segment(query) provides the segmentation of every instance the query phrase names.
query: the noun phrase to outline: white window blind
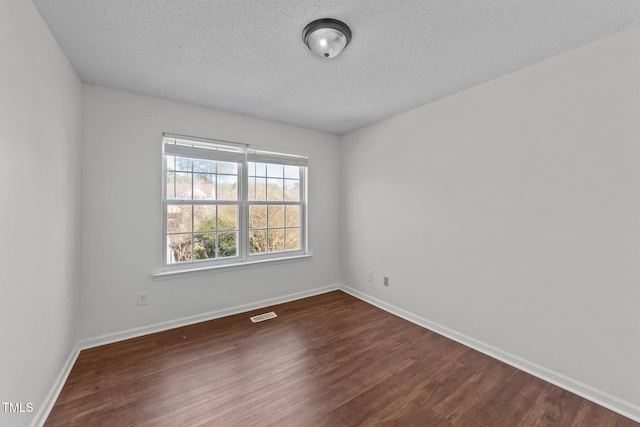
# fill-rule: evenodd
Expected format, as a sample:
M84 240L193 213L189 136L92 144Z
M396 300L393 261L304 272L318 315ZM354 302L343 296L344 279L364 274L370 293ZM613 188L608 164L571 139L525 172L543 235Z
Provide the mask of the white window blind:
M307 167L307 157L285 154L254 150L248 150L248 161L259 163L279 164L291 166Z
M248 150L248 145L232 142L170 134L165 133L163 136L164 154L183 157L242 163L245 162Z

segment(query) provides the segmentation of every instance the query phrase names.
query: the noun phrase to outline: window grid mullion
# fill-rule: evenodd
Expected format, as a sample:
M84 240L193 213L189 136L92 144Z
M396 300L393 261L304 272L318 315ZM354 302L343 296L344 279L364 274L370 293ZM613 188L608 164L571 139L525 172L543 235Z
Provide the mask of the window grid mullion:
M267 205L266 210L266 252L269 253L270 251L269 242L270 244L269 237L269 221L270 217L269 212L269 205Z
M175 171L176 167L176 161L174 156L173 158L173 172L174 176L173 185L173 196L175 197L177 190L177 172Z
M238 229L238 254L243 262L247 260L248 254L249 239L248 222L249 215L248 214L248 205L246 201L248 197L248 178L247 180L248 169L246 161L238 166L239 193L238 222L239 220Z
M214 258L218 258L219 250L219 228L220 230L219 221L219 205L216 205L215 211L216 217L216 227L214 235L214 242L215 240L214 249Z
M195 205L192 204L191 207L191 261L195 260L194 259L195 245L195 237L194 233L195 229ZM193 180L192 178L192 182L193 184Z
M282 205L295 206L299 206L303 204L299 201L253 201L254 200L247 202L251 205Z
M232 201L228 200L219 200L205 199L193 200L185 199L183 200L167 200L166 203L168 205L232 205L240 205L240 201L236 200Z

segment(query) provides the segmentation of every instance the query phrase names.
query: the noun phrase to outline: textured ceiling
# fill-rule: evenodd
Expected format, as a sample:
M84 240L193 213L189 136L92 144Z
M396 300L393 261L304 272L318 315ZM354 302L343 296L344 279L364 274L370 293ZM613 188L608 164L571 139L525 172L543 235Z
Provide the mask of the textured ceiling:
M400 113L505 74L640 23L640 0L326 0L322 1L296 0L243 1L231 0L32 0L83 82L214 108L340 134ZM341 56L326 61L311 54L301 40L301 32L308 22L325 16L345 21L353 31L353 40Z

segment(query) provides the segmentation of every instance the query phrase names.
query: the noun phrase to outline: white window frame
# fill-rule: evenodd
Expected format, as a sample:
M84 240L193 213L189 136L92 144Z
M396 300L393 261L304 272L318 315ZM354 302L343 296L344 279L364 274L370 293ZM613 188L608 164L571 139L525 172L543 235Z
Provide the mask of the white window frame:
M307 157L294 154L280 153L250 149L250 145L232 142L176 134L164 133L162 140L162 213L163 217L162 244L162 265L160 275L167 273L211 269L219 267L238 266L265 261L293 259L308 256L307 201ZM237 255L228 257L186 261L177 263L168 263L168 242L167 217L168 207L175 204L208 205L221 205L238 204L238 226ZM205 200L181 200L167 199L167 155L233 162L238 164L238 201ZM270 205L299 206L299 249L282 251L254 254L250 254L249 227L249 206L254 205ZM250 162L299 166L300 174L299 178L300 198L299 202L291 201L248 201L248 166ZM196 233L192 228L191 234Z

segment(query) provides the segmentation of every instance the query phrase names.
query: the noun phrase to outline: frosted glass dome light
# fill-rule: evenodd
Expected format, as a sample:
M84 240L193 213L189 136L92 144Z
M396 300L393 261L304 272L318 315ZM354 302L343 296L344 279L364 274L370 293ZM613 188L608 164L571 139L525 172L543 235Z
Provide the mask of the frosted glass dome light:
M304 28L302 36L305 43L314 54L327 59L332 58L340 54L349 43L352 36L351 31L347 25L340 21L334 19L326 18L314 21L310 23Z

